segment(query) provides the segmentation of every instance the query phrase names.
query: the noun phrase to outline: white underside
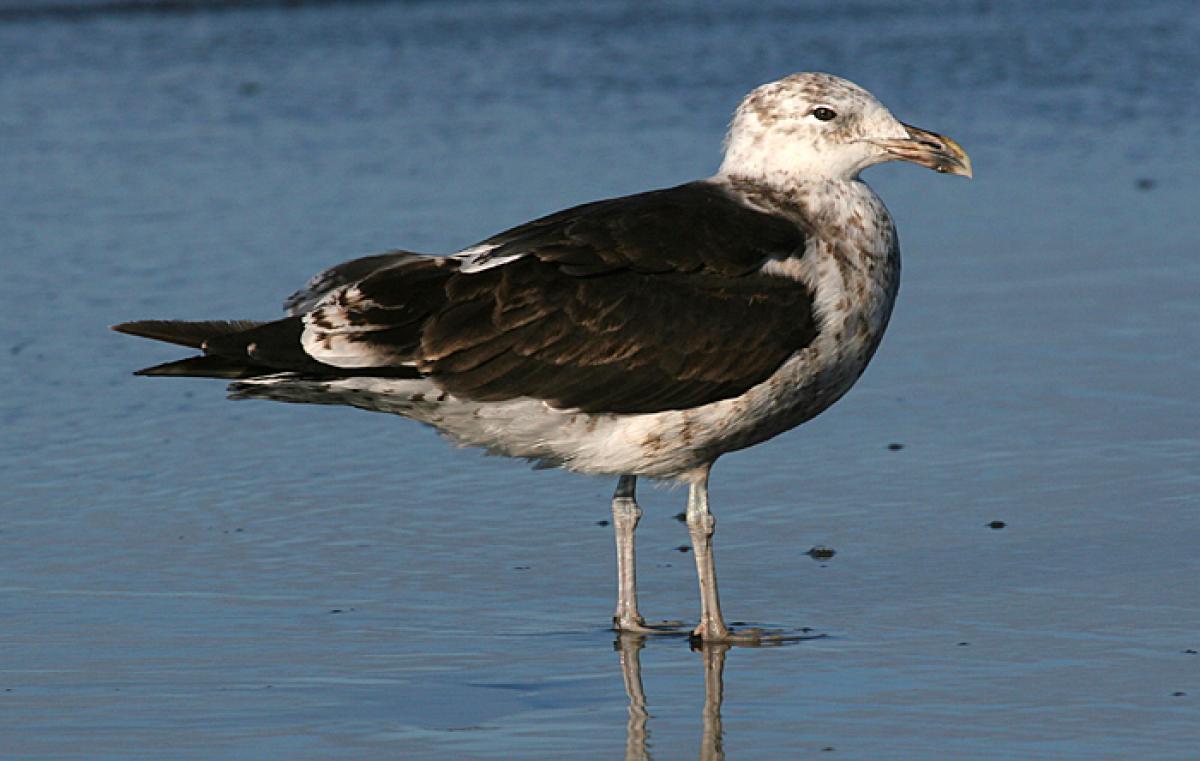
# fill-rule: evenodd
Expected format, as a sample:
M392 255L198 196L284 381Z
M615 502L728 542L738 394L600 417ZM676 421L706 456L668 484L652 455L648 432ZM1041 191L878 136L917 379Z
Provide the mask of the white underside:
M358 377L327 381L307 380L284 374L243 381L238 396L265 397L280 401L349 405L373 411L397 414L431 425L459 446L484 448L491 453L524 458L582 473L689 479L693 472L715 460L720 454L755 444L815 416L844 393L862 370L852 364L813 362L825 347L815 346L796 355L771 378L742 396L695 408L647 414L618 415L556 410L540 400L523 398L500 402L471 402L443 393L432 381ZM813 373L814 365L824 369Z

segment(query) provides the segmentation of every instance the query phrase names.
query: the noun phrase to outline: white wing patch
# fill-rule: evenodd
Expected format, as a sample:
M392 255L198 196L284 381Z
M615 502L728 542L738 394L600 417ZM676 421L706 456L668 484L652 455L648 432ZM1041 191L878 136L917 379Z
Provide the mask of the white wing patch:
M318 361L337 367L349 368L384 367L414 364L408 357L394 351L389 351L386 345L372 344L368 340L371 333L387 328L367 321L363 315L379 305L365 296L355 284L334 290L319 301L314 309L303 316L305 328L301 336L301 346L307 354Z
M526 253L521 253L498 256L490 256L491 252L499 246L493 244L482 244L462 250L450 257L461 261L459 272L465 274L470 274L479 272L503 265L527 255Z

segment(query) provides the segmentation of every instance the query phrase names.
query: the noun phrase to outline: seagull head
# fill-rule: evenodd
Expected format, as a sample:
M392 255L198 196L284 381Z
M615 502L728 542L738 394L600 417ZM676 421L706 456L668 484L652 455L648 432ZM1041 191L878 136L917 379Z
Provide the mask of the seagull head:
M804 72L760 86L747 95L735 112L726 141L726 153L720 172L723 176L739 176L780 186L817 179L852 180L866 167L892 160L909 161L943 173L972 176L970 157L953 139L900 122L869 92L849 81L826 73Z

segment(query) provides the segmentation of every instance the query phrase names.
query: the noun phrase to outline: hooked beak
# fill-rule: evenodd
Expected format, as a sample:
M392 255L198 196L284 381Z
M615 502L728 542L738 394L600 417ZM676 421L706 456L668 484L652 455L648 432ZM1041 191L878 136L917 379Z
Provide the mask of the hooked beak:
M891 158L912 162L924 166L940 173L949 173L972 178L972 170L970 158L958 143L948 137L909 125L902 124L908 134L908 138L879 140L874 142L887 152Z

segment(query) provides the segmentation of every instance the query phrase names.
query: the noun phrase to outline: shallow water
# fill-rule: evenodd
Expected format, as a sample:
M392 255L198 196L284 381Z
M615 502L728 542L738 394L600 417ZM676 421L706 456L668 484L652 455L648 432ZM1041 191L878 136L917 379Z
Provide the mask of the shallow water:
M714 758L1122 758L1195 759L1200 742L1200 462L1198 201L1200 18L1192 4L879 2L802 3L389 3L148 12L133 4L0 2L0 283L6 330L0 342L0 602L0 754L5 758ZM840 405L802 429L721 461L713 473L719 569L730 619L824 635L782 648L692 652L683 638L619 644L606 628L614 591L608 483L455 450L406 421L347 410L223 401L219 383L133 379L130 370L174 357L174 350L107 333L105 325L137 317L271 317L283 295L330 262L395 246L449 252L515 222L577 202L683 181L711 173L729 111L753 85L802 68L831 70L868 86L904 120L953 135L972 153L978 179L969 183L904 166L879 167L868 174L897 217L906 255L904 287L891 330L869 372ZM694 619L696 598L679 491L643 489L639 543L643 609L652 617ZM818 544L837 551L819 562L804 553Z

